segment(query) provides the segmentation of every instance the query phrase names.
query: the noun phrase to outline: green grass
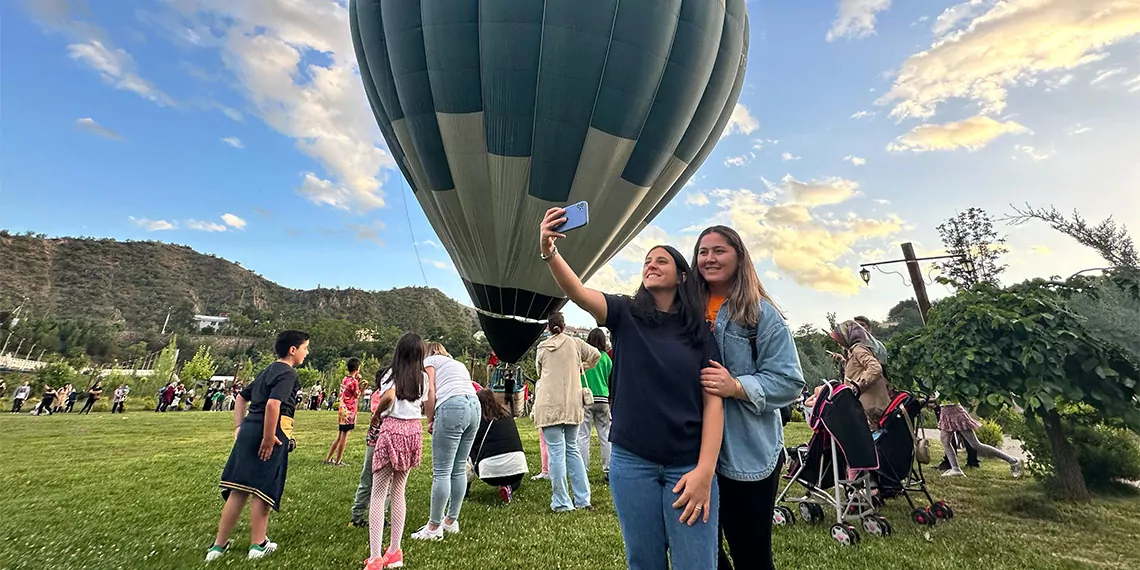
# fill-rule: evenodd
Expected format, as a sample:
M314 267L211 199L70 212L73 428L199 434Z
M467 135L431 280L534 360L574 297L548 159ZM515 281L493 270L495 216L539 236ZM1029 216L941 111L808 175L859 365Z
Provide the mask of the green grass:
M198 568L214 535L222 503L216 484L232 442L232 416L228 413L168 413L132 412L126 415L0 416L0 568ZM862 568L997 569L1140 568L1140 553L1134 538L1140 535L1140 501L1134 493L1102 498L1083 506L1048 503L1032 480L1011 480L1006 467L998 461L984 460L982 469L954 481L930 476L932 492L955 507L957 519L926 530L908 521L904 501L891 501L884 511L897 533L888 539L865 538L859 547L842 549L828 537L826 526L803 525L777 529L774 540L778 567L807 569ZM501 504L494 489L476 482L461 515L462 534L438 543L416 543L407 536L427 520L431 459L425 448L424 464L413 472L409 485L408 520L404 542L406 563L413 568L623 569L623 546L607 488L602 482L595 446L591 475L594 511L555 515L549 511L550 484L527 480L511 505ZM282 512L272 515L269 534L282 548L258 568L359 569L368 553L366 531L346 526L363 454L363 429L352 433L347 457L350 467L320 465L335 434L336 413L303 411L297 419L299 448L291 457ZM215 564L224 567L244 567L249 521L244 518L233 535L237 549ZM519 421L533 471L539 466L537 434L528 421ZM800 424L789 427L788 441L806 441L808 431Z

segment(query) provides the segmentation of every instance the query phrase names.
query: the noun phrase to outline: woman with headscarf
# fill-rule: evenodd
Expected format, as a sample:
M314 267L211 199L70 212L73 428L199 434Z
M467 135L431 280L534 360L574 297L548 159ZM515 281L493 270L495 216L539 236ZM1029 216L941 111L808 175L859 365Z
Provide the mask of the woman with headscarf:
M845 380L856 386L860 392L860 400L867 418L870 429L876 430L879 419L891 402L887 383L881 363L875 356L870 336L866 329L854 321L850 320L839 324L830 336L844 349L844 374Z

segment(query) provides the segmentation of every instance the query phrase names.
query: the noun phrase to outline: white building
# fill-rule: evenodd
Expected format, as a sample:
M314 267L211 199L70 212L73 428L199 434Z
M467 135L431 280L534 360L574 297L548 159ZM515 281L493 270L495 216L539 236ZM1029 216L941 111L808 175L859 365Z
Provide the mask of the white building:
M229 315L219 316L193 315L192 321L197 330L201 331L207 328L211 327L217 330L222 330L230 320Z

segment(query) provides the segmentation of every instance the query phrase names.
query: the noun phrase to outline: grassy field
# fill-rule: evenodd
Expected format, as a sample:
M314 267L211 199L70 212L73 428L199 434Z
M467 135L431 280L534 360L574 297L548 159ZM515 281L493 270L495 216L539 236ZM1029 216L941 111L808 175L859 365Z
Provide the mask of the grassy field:
M232 416L227 413L167 413L133 412L126 415L93 414L44 417L0 415L0 561L0 568L186 568L200 566L215 531L222 502L216 484L232 442ZM885 539L865 538L859 547L842 549L827 536L827 527L802 525L777 529L774 540L778 567L808 569L862 568L995 569L1140 568L1140 499L1134 494L1100 498L1085 507L1046 503L1032 480L1011 480L1005 465L991 459L962 479L930 478L933 493L953 505L957 519L926 530L909 523L904 503L893 501L883 511L895 528L895 535ZM430 459L413 473L409 486L409 520L404 543L406 564L413 568L623 569L623 544L595 451L591 471L594 511L555 515L549 511L550 483L526 481L511 505L500 504L495 489L476 483L461 515L462 533L438 543L416 543L407 536L426 521L430 483ZM336 431L334 412L301 412L297 420L299 448L292 454L282 511L271 518L270 535L282 549L256 566L264 568L360 569L368 551L366 531L346 525L364 448L362 429L352 433L345 468L320 464ZM223 567L244 566L249 524L245 518L233 535L237 548L216 564ZM533 471L539 466L537 434L528 421L519 421ZM806 441L807 431L802 424L789 426L788 441Z

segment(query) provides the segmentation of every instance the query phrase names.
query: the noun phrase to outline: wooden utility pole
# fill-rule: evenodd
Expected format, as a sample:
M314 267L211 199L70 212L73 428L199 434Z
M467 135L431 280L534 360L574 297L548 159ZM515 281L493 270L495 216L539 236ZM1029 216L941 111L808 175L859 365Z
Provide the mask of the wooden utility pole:
M912 282L923 323L926 324L927 314L931 306L920 267L912 243L907 242L900 245L901 247L908 270L909 275Z

